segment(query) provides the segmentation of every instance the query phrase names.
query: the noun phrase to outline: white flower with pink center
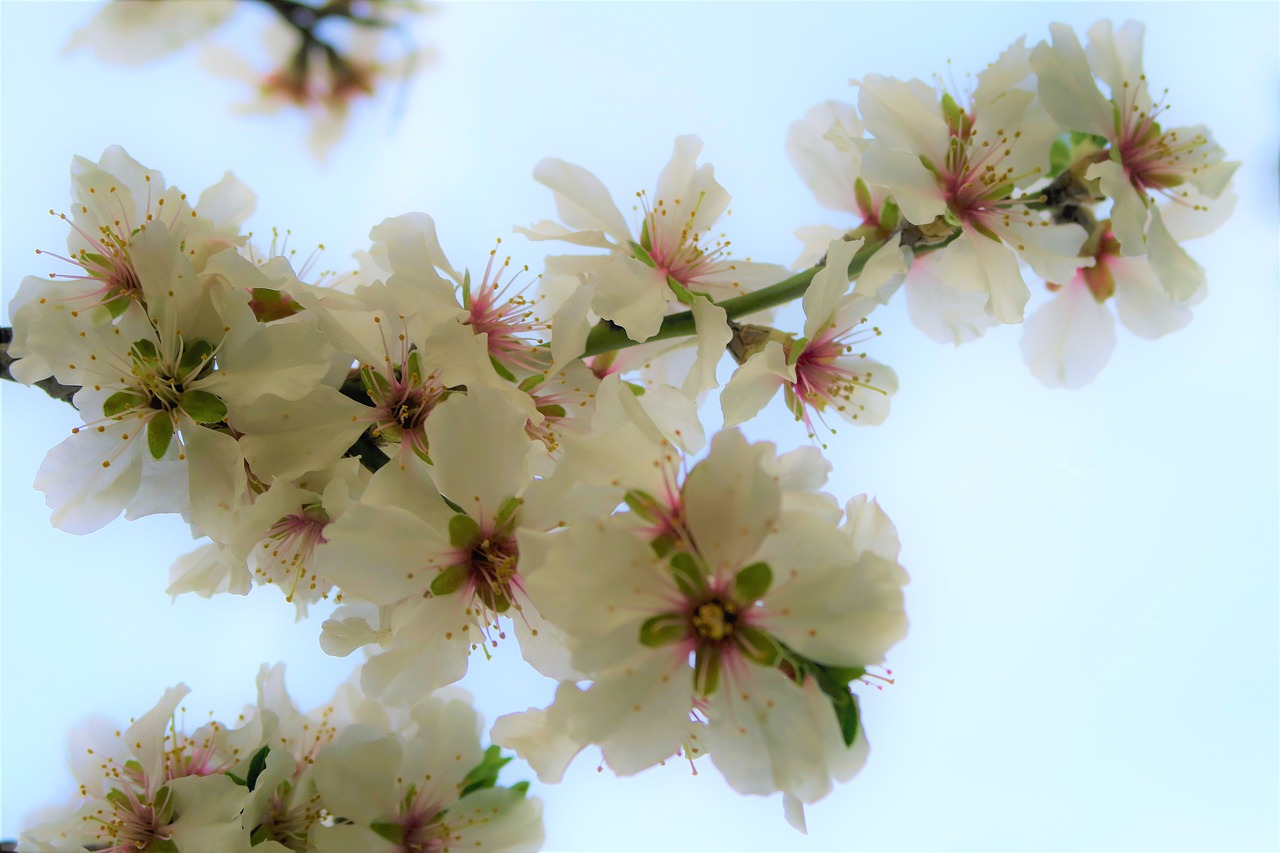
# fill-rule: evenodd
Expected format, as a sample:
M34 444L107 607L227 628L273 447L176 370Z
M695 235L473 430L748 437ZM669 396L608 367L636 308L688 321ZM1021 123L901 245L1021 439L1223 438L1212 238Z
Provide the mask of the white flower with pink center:
M721 401L726 426L735 426L755 416L782 387L788 408L815 435L814 419L831 410L852 424L871 425L882 423L888 413L890 397L898 388L896 373L853 348L879 334L878 329L867 327L865 314L879 304L873 299L860 295L860 291L875 292L896 287L906 272L906 259L894 238L869 259L860 276L857 287L851 290L846 271L864 241L834 241L828 245L826 266L815 275L802 301L807 317L802 340L769 330L760 330L762 343L757 344L722 392Z
M529 761L544 781L557 781L574 755L588 744L599 744L606 762L619 774L636 773L682 750L692 758L692 733L701 731L712 759L738 791L761 794L782 791L799 802L813 802L829 792L832 779L848 779L866 756L855 699L847 684L862 677L906 631L901 588L907 578L880 533L870 542L866 531L885 527L864 521L865 504L851 504L849 529L841 530L828 515L784 507L781 466L770 444L749 445L735 430L718 434L707 458L693 469L678 489L629 491L630 514L584 523L541 538L542 561L525 585L544 612L568 636L573 666L594 681L586 690L563 683L551 708L499 718L492 735ZM790 471L787 482L813 482Z
M1066 280L1079 265L1078 251L1087 235L1078 224L1056 224L1026 206L1040 197L1015 192L1041 178L1041 159L1057 128L1026 89L1016 88L1030 73L1028 53L1019 40L983 73L966 109L948 94L940 97L925 83L869 75L861 81L858 106L864 121L875 138L862 158L862 175L869 184L887 189L909 222L926 227L938 220L961 229L961 236L941 251L940 270L943 281L959 291L986 293L990 314L1003 323L1021 322L1029 291L1018 266L1021 259L1046 280Z
M1088 47L1083 49L1073 29L1061 24L1051 25L1052 43L1040 42L1031 57L1038 79L1040 98L1053 117L1067 129L1099 136L1106 146L1084 177L1098 180L1103 193L1112 200L1112 230L1124 256L1148 255L1170 297L1184 302L1192 298L1203 283L1203 274L1197 275L1194 263L1168 235L1163 211L1153 203L1150 193L1160 194L1174 204L1197 212L1210 209L1202 199L1216 199L1223 193L1239 163L1225 161L1225 154L1204 126L1163 129L1158 120L1166 107L1153 99L1142 65L1143 24L1132 20L1116 30L1107 19L1090 26ZM1107 85L1110 97L1101 94L1094 79L1095 75Z

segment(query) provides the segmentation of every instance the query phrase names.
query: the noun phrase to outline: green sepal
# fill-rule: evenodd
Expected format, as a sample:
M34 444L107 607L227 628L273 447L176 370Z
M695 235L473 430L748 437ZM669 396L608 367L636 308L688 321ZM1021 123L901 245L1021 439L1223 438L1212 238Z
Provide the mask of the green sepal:
M629 244L633 252L634 257L646 265L652 268L656 268L656 263L649 254L649 249L643 245L632 241Z
M638 397L642 396L646 393L646 389L643 386L636 383L624 381L623 384L630 389L633 394Z
M670 559L671 572L673 579L684 596L690 599L699 598L708 590L705 576L692 555L684 551L680 551Z
M942 217L945 223L949 226L955 228L962 227L963 223L952 209L948 206L943 212Z
M656 648L679 640L689 632L683 615L676 613L664 613L648 618L641 626L639 630L639 640L642 645L651 648Z
M388 393L391 387L389 381L379 372L374 370L368 366L362 366L360 370L360 376L368 394L372 397L380 397Z
M831 701L833 709L840 727L843 740L846 746L852 746L857 734L860 714L856 696L850 691L847 681L842 681L840 677L850 670L843 668L830 668L811 662L807 662L806 670L813 675L818 686Z
M167 824L173 821L174 813L174 798L171 789L165 785L157 790L153 800L153 808L156 819L160 824Z
M764 595L768 590L772 581L772 570L766 562L756 562L745 567L736 574L734 580L734 597L741 604L753 603Z
M656 556L660 558L666 557L679 543L679 539L673 535L664 533L656 537L650 541L650 546Z
M949 127L958 129L963 121L965 114L950 93L944 93L941 104L943 115Z
M474 545L480 535L480 528L477 522L468 515L464 514L456 514L449 520L449 535L450 543L454 548L469 549Z
M940 179L943 177L941 172L932 162L929 158L924 155L919 155L919 159L922 164L931 174Z
M745 657L761 665L771 667L777 662L780 652L778 646L767 633L757 628L740 624L735 627L735 645Z
M640 238L640 244L646 252L652 252L652 247L651 236L648 225L648 217L646 217L643 223Z
M370 829L379 836L395 844L402 845L404 842L404 829L400 824L387 822L378 821L370 824Z
M238 785L247 787L247 781L243 778L232 772L226 771L224 775L228 776L230 778Z
M182 357L179 362L179 372L185 381L190 381L204 369L213 357L214 349L209 343L203 340L198 340L188 345L185 345Z
M720 671L720 655L718 650L712 647L702 646L695 651L694 684L694 692L702 697L710 696L718 686Z
M562 405L554 404L549 405L539 406L537 411L547 417L558 418L565 418L567 413L565 409Z
M182 853L174 841L170 839L163 839L157 840L151 842L146 849L147 853Z
M521 504L521 500L513 496L503 503L495 517L495 525L499 530L503 530L509 527L512 520L515 516Z
M126 809L133 809L128 797L120 790L116 788L112 788L105 796L106 800L116 806Z
M410 382L416 385L422 378L422 371L419 353L416 349L410 352L401 374L406 372Z
M528 796L527 795L530 785L529 781L522 781L508 787L508 790L522 797Z
M471 769L462 780L459 797L463 797L475 791L496 787L499 771L511 761L512 757L502 755L500 747L496 745L491 745L486 750L480 763Z
M465 515L466 513L462 507L443 495L441 495L441 498L448 507L456 513Z
M470 290L471 280L469 268L464 268L464 276L461 288L463 300L463 306L469 310L471 307L471 301Z
M515 376L494 356L490 354L490 361L496 373L504 379L510 382L516 382Z
M153 341L146 339L141 339L132 343L131 350L136 360L153 361L159 361L159 354Z
M633 489L624 494L623 501L627 507L641 518L652 523L655 519L652 509L656 503L655 499L647 492L637 489Z
M130 409L148 406L149 399L143 395L130 391L120 391L113 394L103 402L103 416L112 417Z
M128 294L121 294L102 303L108 310L112 319L116 319L125 313L128 309L132 301Z
M546 379L543 374L536 374L525 378L519 383L518 387L522 392L529 393Z
M432 581L429 588L432 594L436 596L444 596L455 592L464 585L468 578L470 571L470 565L465 563L450 566L440 571Z
M987 226L982 223L975 220L969 223L970 227L983 236L998 243L1002 242L999 236Z
M246 785L251 792L255 789L258 779L266 766L266 760L270 749L270 745L264 745L252 755L247 772Z
M184 392L179 402L179 407L198 423L204 424L221 422L226 418L228 411L226 406L220 398L209 392L196 389L191 389Z
M869 218L875 213L874 209L872 197L868 186L862 177L855 178L854 189L855 201L860 212L864 218Z
M888 233L896 232L901 221L901 211L899 205L892 199L886 199L879 217L879 224L882 230Z
M667 283L679 303L692 306L696 302L698 297L687 289L678 281L673 276L667 276Z
M150 419L147 429L147 440L149 450L153 458L158 460L163 458L169 446L174 434L174 426L170 415L166 412L161 412Z
M1055 178L1071 165L1071 146L1067 140L1065 133L1055 139L1050 150L1048 177Z
M259 824L252 832L250 836L251 847L265 842L272 839L270 828L264 824Z

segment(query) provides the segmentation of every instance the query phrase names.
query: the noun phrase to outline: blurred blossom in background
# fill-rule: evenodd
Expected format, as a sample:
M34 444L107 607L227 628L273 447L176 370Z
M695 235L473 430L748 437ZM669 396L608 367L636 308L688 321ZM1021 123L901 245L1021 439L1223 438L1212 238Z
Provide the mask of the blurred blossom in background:
M265 4L171 4L202 15L158 22L167 36L112 41L82 28L97 10L92 4L0 3L2 278L6 305L23 276L52 270L33 250L62 247L66 226L46 212L66 206L69 161L116 144L190 193L214 183L230 168L259 195L249 227L260 238L276 227L303 259L321 242L320 268L349 272L373 225L403 211L430 212L451 260L478 272L494 243L536 271L549 250L510 233L554 214L552 197L529 173L545 155L588 166L625 206L666 161L676 134L696 133L734 203L726 226L741 257L787 264L801 252L796 226L846 221L818 205L783 153L788 127L823 99L856 100L846 81L872 73L965 83L1020 35L1035 44L1057 20L1083 33L1099 15L1146 22L1145 70L1156 92L1167 87L1168 125L1206 124L1239 168L1234 218L1188 249L1208 274L1208 295L1188 327L1153 342L1122 334L1099 378L1076 392L1044 388L1022 363L1019 328L1000 327L959 348L934 343L910 324L901 299L879 313L867 353L897 370L901 386L883 427L818 433L836 470L827 488L841 500L871 492L899 528L912 632L889 656L897 683L862 701L872 750L865 770L808 811L809 838L787 827L779 805L736 796L719 777L676 761L626 780L598 770L591 750L572 765L562 786L530 789L546 800L547 849L1137 849L1258 850L1279 845L1277 482L1277 8L1272 4L602 4L476 3L398 10L396 30L361 30L344 46L359 62L339 66L306 52L320 71L296 77L299 41ZM172 516L116 523L86 538L54 531L32 477L46 451L79 420L40 392L4 382L0 734L3 838L15 838L28 811L72 793L64 762L68 729L89 712L128 719L180 680L194 688L186 707L229 719L251 698L259 663L287 661L289 687L300 707L322 703L357 661L325 657L316 642L324 607L301 623L274 589L212 600L166 597L169 563L193 547L186 528ZM462 681L486 718L548 704L555 689L505 648ZM791 450L810 441L777 399L747 434ZM152 61L133 67L99 61L112 49ZM702 409L709 431L721 423L714 395ZM182 44L196 25L217 27L201 42ZM535 778L518 760L503 778ZM1034 286L1031 313L1049 294Z

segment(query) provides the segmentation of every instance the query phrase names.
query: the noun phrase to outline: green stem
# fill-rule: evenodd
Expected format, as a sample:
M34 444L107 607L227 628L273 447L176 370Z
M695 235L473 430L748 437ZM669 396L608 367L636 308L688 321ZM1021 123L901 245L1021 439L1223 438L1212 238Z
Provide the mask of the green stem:
M716 304L725 309L728 320L733 320L790 302L802 297L815 276L825 265L825 260L782 281L757 291L728 299ZM639 343L627 337L625 330L607 321L602 321L588 334L583 358L633 346ZM887 242L887 237L873 228L856 230L848 235L848 240L863 237L868 240L855 256L847 272L851 280L860 274L868 259ZM648 339L645 343L694 335L696 331L692 311L685 311L665 317L657 334Z

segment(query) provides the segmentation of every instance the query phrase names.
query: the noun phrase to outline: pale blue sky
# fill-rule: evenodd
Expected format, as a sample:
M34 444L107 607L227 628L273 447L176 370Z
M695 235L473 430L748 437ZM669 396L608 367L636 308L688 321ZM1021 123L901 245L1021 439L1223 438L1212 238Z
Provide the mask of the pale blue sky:
M1147 77L1169 93L1170 124L1207 123L1240 168L1236 216L1219 233L1188 246L1208 272L1209 296L1189 328L1153 344L1119 331L1119 347L1098 381L1079 392L1048 391L1028 375L1012 327L958 350L933 344L909 325L901 302L884 312L872 354L899 370L902 389L883 428L842 431L828 440L836 496L873 492L900 529L912 632L890 657L898 684L862 702L872 755L861 775L809 811L808 839L785 826L779 801L734 796L709 765L695 779L679 761L629 780L597 773L598 753L581 755L561 787L545 789L549 849L708 850L1275 849L1278 834L1277 349L1277 7L1273 4L470 4L444 7L424 29L441 58L410 85L402 117L393 120L389 99L363 112L323 169L302 151L300 121L233 115L236 85L204 76L190 52L138 70L103 67L86 54L61 55L61 45L92 8L78 4L0 2L1 281L6 304L23 276L53 269L32 250L64 246L65 228L45 212L67 204L69 160L117 143L193 195L231 169L260 194L252 229L292 228L300 249L324 241L327 266L342 268L381 218L417 209L433 214L453 263L478 267L498 235L516 260L537 268L546 250L510 234L511 227L553 215L551 196L528 176L539 157L555 155L595 170L621 202L652 184L678 133L697 132L734 204L726 229L744 255L788 264L799 250L795 226L841 221L818 207L782 153L787 126L823 98L854 99L847 79L874 72L905 77L978 71L1019 35L1036 42L1056 20L1084 29L1101 15L1147 22ZM8 382L3 388L0 642L1 836L15 837L25 812L71 790L63 756L67 728L91 711L124 718L148 709L167 685L187 681L193 721L209 708L225 720L251 699L259 662L288 661L290 690L304 707L322 702L353 662L326 658L316 645L319 619L297 625L274 589L241 598L167 600L167 567L191 542L176 518L121 522L83 539L54 531L31 480L43 454L77 422L68 408ZM486 718L548 702L553 686L522 668L513 647L474 665L466 683ZM806 443L802 430L775 409L747 432L789 448Z

